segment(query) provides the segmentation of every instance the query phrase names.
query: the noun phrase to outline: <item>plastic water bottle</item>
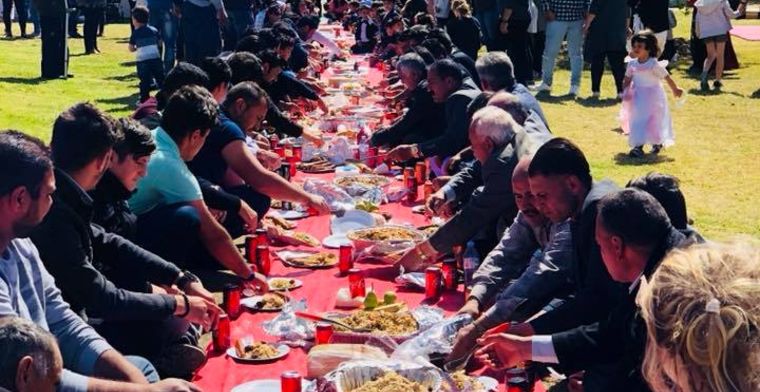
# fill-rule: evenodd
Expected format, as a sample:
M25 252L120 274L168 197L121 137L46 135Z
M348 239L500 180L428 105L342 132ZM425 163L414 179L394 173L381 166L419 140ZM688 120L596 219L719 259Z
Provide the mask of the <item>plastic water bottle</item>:
M473 241L469 241L467 244L465 252L464 251L463 261L465 292L466 297L473 284L473 277L478 268L480 264L480 259L477 250L475 249L475 245Z
M369 140L370 134L366 124L363 122L359 124L359 131L357 134L358 155L358 160L365 161L367 158L369 147Z

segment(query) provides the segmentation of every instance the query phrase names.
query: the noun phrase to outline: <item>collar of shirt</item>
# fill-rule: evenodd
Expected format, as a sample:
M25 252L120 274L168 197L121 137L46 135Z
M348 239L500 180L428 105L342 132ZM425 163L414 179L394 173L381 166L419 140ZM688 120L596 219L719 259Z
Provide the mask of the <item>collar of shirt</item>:
M629 294L631 294L637 289L641 282L641 280L644 275L644 271L642 271L630 285L628 289Z
M182 160L178 145L176 143L167 132L162 129L162 127L158 127L155 131L155 136L154 136L157 146L157 150L161 150L171 157L180 160Z

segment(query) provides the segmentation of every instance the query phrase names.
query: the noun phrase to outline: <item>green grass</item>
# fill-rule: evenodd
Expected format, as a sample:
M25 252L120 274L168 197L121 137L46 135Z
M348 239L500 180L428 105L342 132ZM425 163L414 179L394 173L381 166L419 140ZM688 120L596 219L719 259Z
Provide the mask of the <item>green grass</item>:
M587 154L596 178L608 177L622 184L635 177L654 170L669 173L680 177L696 227L709 237L720 239L739 234L760 235L760 208L756 205L760 191L760 121L759 100L750 97L760 86L760 43L733 39L742 68L727 75L723 94L717 95L702 95L697 92L699 82L685 74L686 64L680 64L673 74L677 83L689 93L685 106L679 109L671 107L676 133L676 145L668 149L656 160L631 160L623 155L628 149L625 137L613 131L618 125L616 118L620 105L610 100L597 104L583 98L590 96L589 72L584 72L581 99L573 101L558 97L547 98L542 104L555 134L568 137L577 142ZM102 55L82 56L83 48L82 40L70 40L72 57L70 72L76 76L68 80L38 81L40 40L0 41L0 128L15 128L48 140L52 121L59 112L77 101L89 100L118 117L130 113L137 98L137 81L132 56L127 50L125 40L129 33L128 25L109 25L99 43ZM555 72L554 94L565 93L569 87L569 71L562 69ZM688 37L689 17L678 10L679 22L676 37ZM610 74L605 74L602 89L602 97L613 97L614 89ZM738 21L742 24L758 24L758 21Z

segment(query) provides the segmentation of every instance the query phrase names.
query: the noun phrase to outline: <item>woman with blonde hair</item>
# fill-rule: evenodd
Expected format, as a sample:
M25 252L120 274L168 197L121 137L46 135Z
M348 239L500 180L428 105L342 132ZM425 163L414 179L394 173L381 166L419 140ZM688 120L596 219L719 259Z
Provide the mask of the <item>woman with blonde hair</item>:
M481 26L478 20L473 17L469 4L464 0L453 0L451 4L451 9L455 17L449 19L446 29L454 45L470 57L473 61L477 59L477 54L481 46L482 38Z
M709 243L672 252L653 275L650 282L641 289L638 300L646 323L648 336L643 372L653 391L711 392L747 392L760 390L760 263L760 246L756 243L736 243L725 244Z

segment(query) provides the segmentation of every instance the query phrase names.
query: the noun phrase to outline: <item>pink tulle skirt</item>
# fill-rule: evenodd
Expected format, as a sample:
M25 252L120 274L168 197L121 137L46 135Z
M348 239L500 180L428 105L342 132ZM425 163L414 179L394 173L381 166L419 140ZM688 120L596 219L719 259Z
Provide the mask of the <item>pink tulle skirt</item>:
M666 146L674 145L674 136L672 122L665 92L660 84L651 86L639 86L631 85L624 93L622 107L619 116L621 127L624 133L628 135L628 140L631 147L641 146L646 144L651 145L658 144Z

